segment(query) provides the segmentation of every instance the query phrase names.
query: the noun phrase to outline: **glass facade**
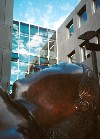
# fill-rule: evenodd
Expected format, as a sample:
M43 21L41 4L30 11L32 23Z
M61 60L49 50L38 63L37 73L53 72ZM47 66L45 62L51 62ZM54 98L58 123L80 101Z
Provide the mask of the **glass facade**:
M54 40L52 37L56 32L54 30L43 28L38 26L32 25L17 21L13 21L13 25L12 40L12 50L11 67L11 73L10 88L13 88L11 87L13 83L13 82L19 79L25 78L25 75L30 73L30 69L31 65L36 65L36 64L40 65L45 63L45 59L47 60L50 58L46 58L49 56L43 55L41 54L41 50L42 51L48 55L50 50L47 49L49 49L48 45L50 45L49 41L52 42L52 41L56 41L56 37Z

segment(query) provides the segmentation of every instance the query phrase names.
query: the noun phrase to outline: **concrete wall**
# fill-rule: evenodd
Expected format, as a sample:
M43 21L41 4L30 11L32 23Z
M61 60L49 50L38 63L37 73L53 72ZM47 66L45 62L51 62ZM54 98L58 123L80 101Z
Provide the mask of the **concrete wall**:
M78 39L79 36L87 31L93 30L94 31L98 30L100 27L100 8L98 9L94 12L93 11L93 0L81 0L79 4L77 6L72 12L66 19L60 27L58 28L57 33L57 37L58 43L57 41L58 47L58 62L63 61L68 61L68 56L74 49L75 51L75 58L76 62L81 62L81 56L80 49L79 45L84 41ZM78 13L80 10L84 5L86 5L87 19L87 21L80 27L78 26L79 18ZM74 34L68 38L67 28L66 27L71 20L73 20L74 32ZM87 58L83 63L84 63L90 67L92 69L93 69L92 62L92 61L91 57ZM96 55L97 57L98 71L100 74L100 52L97 52Z
M12 32L13 18L13 0L0 0L0 86L2 86L6 91L9 90L10 80L11 63L11 50L12 42L11 40L12 36Z

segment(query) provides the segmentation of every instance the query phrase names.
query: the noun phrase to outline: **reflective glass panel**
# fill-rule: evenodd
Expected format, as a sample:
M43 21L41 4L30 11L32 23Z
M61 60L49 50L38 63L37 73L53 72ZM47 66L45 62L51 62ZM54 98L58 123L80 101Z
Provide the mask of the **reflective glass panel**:
M29 44L30 48L33 47L38 47L42 42L42 37L37 35L34 35L34 36L30 38L30 40Z
M20 40L19 51L20 49L19 53L27 54L29 51L29 38L24 36L25 35L21 35L20 38Z
M51 38L55 32L56 31L48 29L48 38Z
M18 35L16 34L12 34L12 52L16 52L14 53L18 52Z
M28 55L22 54L19 53L19 61L22 62L28 63Z
M82 23L86 22L87 18L87 14L86 11L82 13L81 18L81 23L84 24Z
M12 91L12 85L10 85L10 91Z
M74 29L73 24L72 24L69 29L70 35L70 36L73 35L74 31Z
M11 74L10 81L11 85L12 84L17 80L17 74Z
M12 55L11 60L17 62L19 58L18 55L18 53L12 53Z
M18 79L26 78L25 77L25 76L28 70L28 64L20 62L19 63L19 70Z
M41 63L44 63L45 62L45 58L41 57L40 60Z
M47 29L39 27L39 35L43 36L44 37L48 37L47 30Z
M27 72L28 66L28 64L20 62L19 63L19 72L25 72L23 73Z
M43 48L40 52L40 56L43 57L47 57L48 53L48 50L43 50Z
M19 33L19 22L15 21L13 21L13 26L12 39L12 52L18 52L18 45L19 35L18 37Z
M42 43L40 45L41 50L47 42L48 44L48 39L43 37L42 38Z
M57 54L55 53L57 52L51 51L50 52L50 58L52 59L56 59Z
M16 59L20 58L18 56L18 53L12 53L12 58Z
M29 34L29 25L24 23L20 23L20 33L23 34L24 33L25 34Z
M19 22L17 21L13 21L13 33L17 33L18 35L19 29Z
M19 72L18 77L18 79L22 79L25 78L26 73L23 72Z
M33 63L33 61L35 57L35 56L30 55L29 62L29 63Z
M48 64L48 59L43 57L40 58L40 63L43 64Z
M11 61L11 73L14 74L18 73L18 63L13 61Z
M18 63L13 61L11 61L11 80L10 78L11 82L12 83L17 80L18 70Z
M34 55L35 57L36 55L36 47L30 47L30 54Z
M30 36L38 34L38 27L33 25L30 25Z

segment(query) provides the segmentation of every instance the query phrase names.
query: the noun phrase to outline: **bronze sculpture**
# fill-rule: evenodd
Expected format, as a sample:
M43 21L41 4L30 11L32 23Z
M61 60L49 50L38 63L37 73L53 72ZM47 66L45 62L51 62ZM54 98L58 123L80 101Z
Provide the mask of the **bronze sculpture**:
M40 134L42 137L41 133L42 129L40 132L39 125L38 127L35 123L35 121L30 115L24 107L19 106L17 103L12 100L4 90L0 87L0 139L34 139L31 137L35 135L35 138L40 139Z
M21 109L25 111L19 112L20 115L26 115L26 118L27 126L26 130L28 134L26 135L28 139L64 139L99 139L100 135L99 130L99 120L100 110L99 106L100 106L99 86L98 81L92 71L87 67L83 65L79 64L60 63L53 66L47 69L45 69L39 72L32 77L16 81L13 85L13 91L10 99L18 106L17 110L18 112L20 108ZM23 128L21 133L19 129L18 131L23 135L24 135ZM19 124L23 127L24 127L24 124ZM29 127L32 127L29 130L28 129ZM30 131L34 131L34 135L32 132ZM27 116L32 118L27 118ZM31 126L30 125L31 122Z

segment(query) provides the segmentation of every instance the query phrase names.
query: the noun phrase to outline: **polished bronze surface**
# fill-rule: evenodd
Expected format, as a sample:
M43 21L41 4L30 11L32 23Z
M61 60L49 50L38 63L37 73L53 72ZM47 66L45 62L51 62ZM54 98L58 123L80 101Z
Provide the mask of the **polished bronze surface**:
M27 132L27 138L23 137L26 139L63 139L99 139L99 123L100 107L99 109L100 103L99 88L98 81L92 71L87 67L83 65L79 64L60 63L48 68L41 71L29 78L18 80L13 84L13 91L10 97L11 104L16 104L16 106L12 105L8 108L12 108L8 110L11 114L14 107L18 114L14 113L14 117L15 121L23 121L23 123L20 123L20 127L26 126ZM19 135L24 135L23 128L21 130L17 130ZM11 128L17 129L19 124L15 123ZM7 108L9 104L7 99ZM2 130L6 131L6 127ZM18 115L18 118L15 117ZM9 131L9 135L11 134ZM22 137L18 138L19 139Z
M8 94L0 87L0 139L38 139L43 138L42 134L42 130L31 115L28 112L24 107L20 106L10 98Z

